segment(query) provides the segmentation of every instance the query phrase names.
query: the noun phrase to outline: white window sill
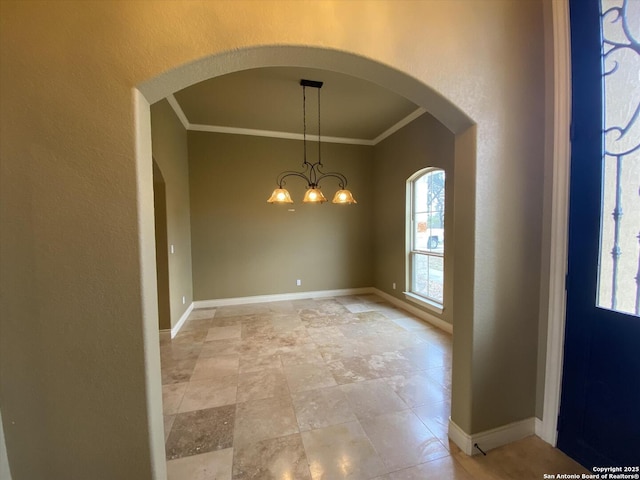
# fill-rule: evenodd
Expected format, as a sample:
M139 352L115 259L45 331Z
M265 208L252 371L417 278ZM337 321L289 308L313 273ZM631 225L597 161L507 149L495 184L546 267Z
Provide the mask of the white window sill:
M411 292L403 292L406 298L406 299L423 307L438 314L443 314L443 307L442 305L427 299Z

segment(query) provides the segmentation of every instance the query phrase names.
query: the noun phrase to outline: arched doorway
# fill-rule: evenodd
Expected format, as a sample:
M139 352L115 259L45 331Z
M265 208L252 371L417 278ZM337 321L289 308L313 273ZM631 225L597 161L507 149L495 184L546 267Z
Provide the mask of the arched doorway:
M159 392L160 363L157 348L157 313L155 265L151 256L143 253L152 249L155 235L150 220L153 216L149 199L152 198L151 137L149 105L181 89L209 78L247 69L271 66L294 66L326 69L358 77L373 82L405 97L426 110L456 135L454 176L459 177L454 194L457 209L464 213L453 218L455 237L462 239L452 247L452 255L461 257L453 271L454 293L452 305L457 305L452 318L462 317L470 321L473 317L473 277L465 274L473 257L474 222L475 160L475 128L472 121L464 112L426 85L402 72L366 58L335 50L293 46L265 46L214 55L167 72L138 86L135 99L138 152L137 160L139 211L142 221L140 233L143 298L146 307L144 316L146 371L149 384L148 405L151 418L152 442L157 453L161 450L163 442L162 427L162 411ZM470 355L464 351L465 345L470 345L471 330L467 324L456 330L456 335L462 338L462 342L454 342L453 356L455 367L463 373L452 382L452 418L461 417L460 424L468 423L470 397L456 394L456 390L467 393L470 389Z

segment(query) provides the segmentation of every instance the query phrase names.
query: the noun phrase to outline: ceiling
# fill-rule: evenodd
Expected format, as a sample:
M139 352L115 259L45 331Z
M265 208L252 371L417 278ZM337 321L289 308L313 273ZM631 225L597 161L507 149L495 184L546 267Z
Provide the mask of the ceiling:
M358 78L334 72L309 68L289 67L268 67L241 71L212 78L176 92L169 100L187 129L294 138L298 138L303 132L302 88L299 80L305 79L325 82L321 90L321 130L323 141L335 141L346 143L373 144L425 112L407 99L375 84ZM307 135L312 137L318 134L317 89L306 87Z

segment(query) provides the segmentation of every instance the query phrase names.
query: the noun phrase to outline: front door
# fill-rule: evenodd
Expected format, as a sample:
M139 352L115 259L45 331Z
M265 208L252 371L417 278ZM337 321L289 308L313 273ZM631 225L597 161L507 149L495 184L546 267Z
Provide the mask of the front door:
M640 0L570 0L572 71L572 143L566 325L561 405L558 426L558 447L588 468L612 466L630 467L634 475L640 462L640 100Z

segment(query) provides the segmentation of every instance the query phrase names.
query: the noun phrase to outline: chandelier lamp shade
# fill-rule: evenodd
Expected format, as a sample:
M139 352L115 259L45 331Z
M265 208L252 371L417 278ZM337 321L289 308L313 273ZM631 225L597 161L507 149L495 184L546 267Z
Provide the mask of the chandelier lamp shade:
M332 203L345 204L353 204L357 203L352 194L347 188L347 178L339 172L324 172L321 155L320 102L320 92L323 82L302 79L300 83L303 93L303 145L304 149L302 171L285 171L279 174L276 181L277 187L267 201L268 203L283 204L294 203L289 193L285 187L287 177L300 177L307 183L303 203L323 203L328 201L321 191L320 182L327 178L332 178L338 181L339 190L334 195ZM318 162L312 163L307 160L306 109L306 87L317 89L318 111Z

